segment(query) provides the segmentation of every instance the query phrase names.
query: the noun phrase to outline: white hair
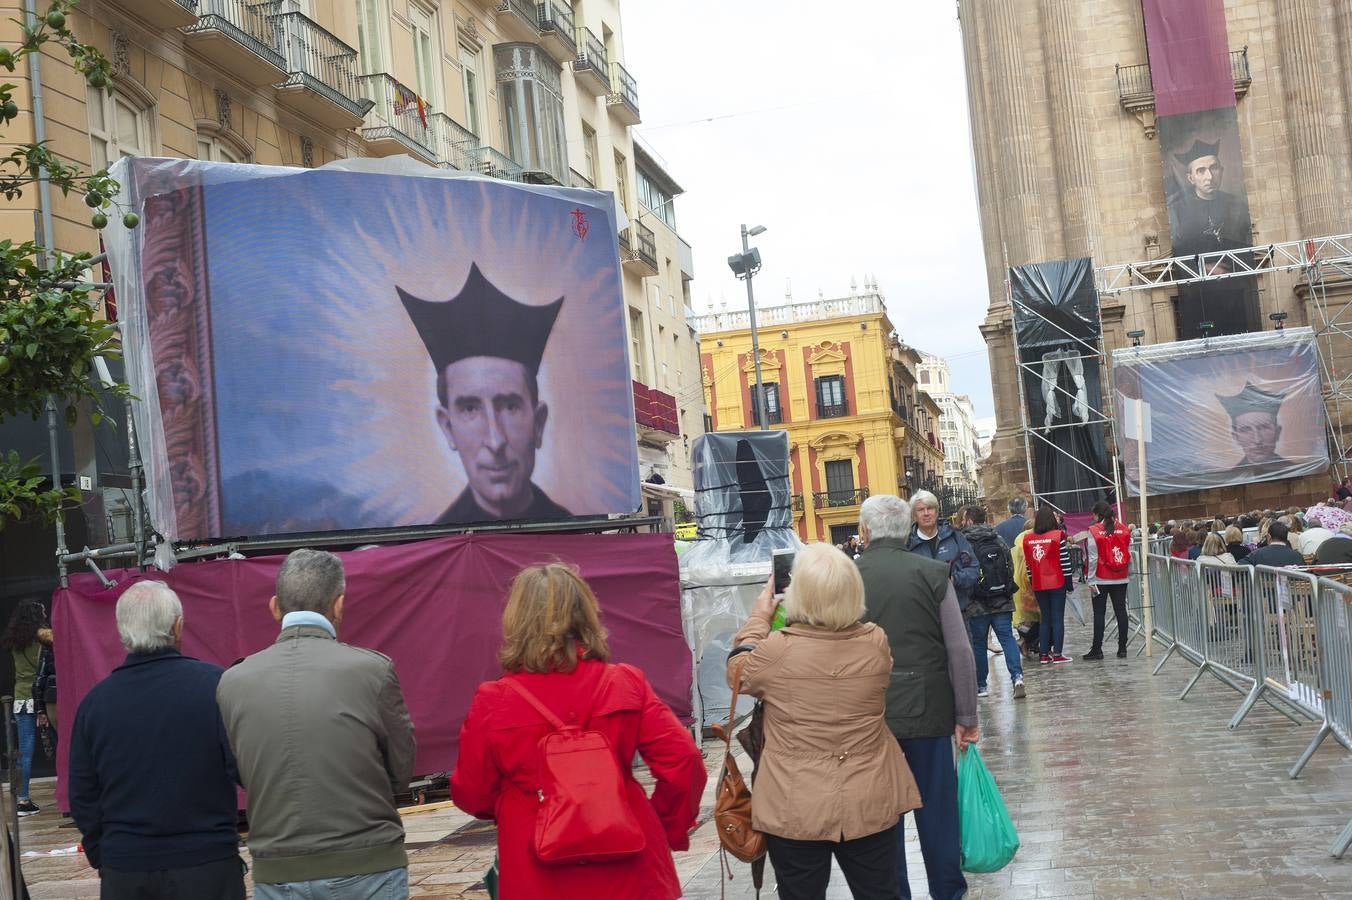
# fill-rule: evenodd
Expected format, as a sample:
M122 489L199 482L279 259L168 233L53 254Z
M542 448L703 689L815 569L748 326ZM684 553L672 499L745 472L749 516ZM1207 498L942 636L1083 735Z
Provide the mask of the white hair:
M129 653L151 653L175 646L173 626L182 616L182 605L176 593L162 581L143 581L135 584L120 596L116 605L116 622L121 642Z
M866 499L861 506L859 516L861 525L868 530L870 540L881 538L898 538L903 539L909 536L911 525L911 507L898 496L887 494L876 494Z
M1008 502L1008 510L1011 515L1021 515L1025 513L1027 509L1027 501L1021 497L1015 497Z
M864 587L857 565L850 557L829 543L813 543L797 553L792 570L792 578L785 595L784 608L786 618L835 631L843 630L858 622L865 612Z
M911 507L913 515L921 504L938 510L940 505L937 496L930 491L924 490L913 493L911 500Z

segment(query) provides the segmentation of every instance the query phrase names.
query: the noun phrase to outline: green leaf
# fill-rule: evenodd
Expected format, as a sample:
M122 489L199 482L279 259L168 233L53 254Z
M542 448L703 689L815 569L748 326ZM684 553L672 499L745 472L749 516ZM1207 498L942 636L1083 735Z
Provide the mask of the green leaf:
M38 343L28 343L25 349L26 354L29 359L32 359L36 357L38 349Z

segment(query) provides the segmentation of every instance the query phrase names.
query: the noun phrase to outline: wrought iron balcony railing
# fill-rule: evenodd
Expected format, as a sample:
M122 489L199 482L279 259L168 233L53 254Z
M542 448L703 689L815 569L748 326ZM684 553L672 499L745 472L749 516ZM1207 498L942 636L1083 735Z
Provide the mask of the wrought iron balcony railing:
M623 108L631 124L636 124L639 119L639 108L637 88L635 80L620 62L613 62L610 66L610 76L611 92L608 98L608 104L613 107L618 106Z
M858 506L869 497L869 488L860 488L852 490L831 490L813 493L813 502L815 507L820 508Z
M320 94L358 118L364 116L371 101L362 99L358 81L358 52L300 12L287 12L273 18L283 41L283 52L289 77L281 87L300 85Z
M265 0L261 2L247 2L243 0L199 0L197 22L183 28L184 33L191 35L211 31L218 31L281 70L287 68L281 52L282 43L278 18L281 11L281 0Z
M593 77L602 88L604 93L609 93L610 81L607 53L604 45L591 30L583 26L578 26L576 33L577 57L572 64L576 72L588 74Z
M435 113L430 118L430 123L433 133L438 166L464 171L476 171L476 152L479 145L479 138L472 132L465 128L445 113Z
M804 496L800 493L796 493L791 495L791 503L792 511L797 512L802 512L804 509Z
M509 181L522 182L524 173L522 166L504 154L490 147L480 146L473 151L474 163L472 170L491 177Z
M657 267L657 254L654 231L641 222L634 222L634 228L637 240L635 250L641 259L655 268Z
M392 141L430 160L436 160L437 156L430 109L408 88L385 72L359 76L358 80L365 97L373 102L362 130L362 137L371 142Z
M1127 66L1117 65L1116 70L1120 104L1124 107L1139 108L1153 106L1155 98L1150 65L1145 64ZM1246 46L1242 49L1231 51L1229 55L1231 72L1237 95L1241 95L1247 92L1252 80Z
M501 14L511 14L530 30L537 33L541 30L537 11L537 4L532 0L500 0L496 8L497 12Z
M573 9L567 3L560 0L545 0L537 4L537 17L542 36L547 36L556 41L565 56L575 57L578 45Z
M848 415L848 404L843 401L839 403L829 404L823 404L818 407L818 413L820 418L828 418L843 417Z

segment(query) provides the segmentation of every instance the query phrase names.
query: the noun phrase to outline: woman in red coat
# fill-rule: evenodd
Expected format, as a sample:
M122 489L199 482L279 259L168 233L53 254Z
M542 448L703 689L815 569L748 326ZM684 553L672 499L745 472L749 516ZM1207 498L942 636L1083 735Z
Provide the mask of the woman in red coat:
M459 756L450 783L453 802L473 816L498 822L499 900L595 900L672 900L682 895L671 852L688 848L706 778L703 760L692 739L635 666L607 664L608 648L593 592L572 568L559 563L523 569L512 585L503 619L505 644L499 654L505 677L480 685L460 733ZM513 678L563 722L574 723L591 711L589 730L603 732L616 754L631 809L646 837L643 851L618 861L563 864L542 864L532 849L542 781L540 741L554 730L519 693L504 682ZM640 753L657 783L650 799L632 775L631 760ZM612 670L609 683L598 697L596 691L606 670Z

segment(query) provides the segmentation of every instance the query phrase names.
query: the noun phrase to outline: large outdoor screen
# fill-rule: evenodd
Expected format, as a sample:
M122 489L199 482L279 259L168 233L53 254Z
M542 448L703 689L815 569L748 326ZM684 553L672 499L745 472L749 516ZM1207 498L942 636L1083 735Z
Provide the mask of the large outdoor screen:
M614 209L609 193L523 186L489 179L339 170L295 170L146 160L123 166L131 203L143 206L143 227L111 236L118 294L123 299L133 391L140 397L153 514L160 532L180 539L503 521L546 521L633 511L639 504L637 452Z
M1134 430L1135 405L1126 399L1144 398L1150 411L1146 457L1146 482L1150 495L1296 477L1324 472L1329 466L1325 411L1321 395L1320 364L1316 341L1309 327L1115 350L1112 360L1119 420L1127 426L1118 433ZM1124 440L1122 450L1129 493L1140 494L1135 438Z

